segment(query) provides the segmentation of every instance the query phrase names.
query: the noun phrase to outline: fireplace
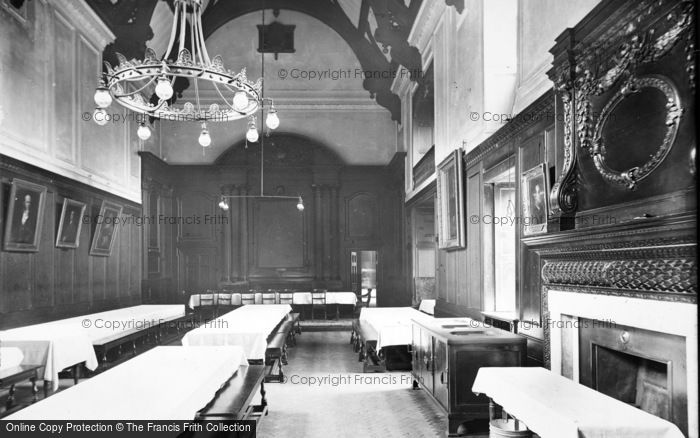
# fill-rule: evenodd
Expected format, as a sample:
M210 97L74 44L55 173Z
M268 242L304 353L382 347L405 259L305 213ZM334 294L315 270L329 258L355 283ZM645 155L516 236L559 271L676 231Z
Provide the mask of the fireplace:
M674 423L687 435L688 429L687 379L686 375L685 338L681 336L584 318L579 318L579 382L612 397Z
M548 312L549 352L551 370L674 423L690 438L698 438L698 386L697 308L695 304L556 290L547 290L546 298Z

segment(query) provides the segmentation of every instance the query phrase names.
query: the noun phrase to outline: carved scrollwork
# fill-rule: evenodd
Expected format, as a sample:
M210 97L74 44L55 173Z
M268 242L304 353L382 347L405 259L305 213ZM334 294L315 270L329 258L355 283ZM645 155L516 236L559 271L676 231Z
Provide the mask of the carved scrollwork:
M649 86L658 88L666 94L669 87L673 89L668 80L663 83L650 79L641 80L635 78L633 74L639 65L658 60L668 53L685 35L686 69L691 88L694 92L695 65L693 17L694 11L693 2L684 1L680 6L667 16L665 21L673 23L662 33L653 27L637 34L637 25L631 22L623 29L617 29L615 34L577 55L577 74L575 83L576 129L581 152L593 156L596 167L606 180L612 183L624 185L632 191L636 188L638 182L654 170L664 158L672 144L682 111L677 97L668 101L667 135L663 143L646 164L621 171L613 171L604 165L605 144L601 142L600 131L610 113L619 101L642 86ZM596 122L591 97L599 96L608 91L621 80L625 81L622 87L605 106ZM611 44L616 44L619 48L611 55ZM653 7L643 8L647 15L652 13ZM620 37L626 39L620 42Z
M634 190L638 183L654 171L663 161L668 154L674 142L683 111L678 93L668 79L660 76L650 76L639 78L631 77L610 99L603 109L595 126L592 141L591 152L596 168L606 181L616 184L624 185L628 190ZM644 164L621 171L610 168L606 163L606 149L616 147L616 145L607 145L603 135L603 129L609 121L612 113L622 100L631 95L639 92L644 88L654 88L660 90L665 96L666 120L665 118L666 131L662 142Z
M575 170L576 152L574 147L572 134L573 130L572 112L572 87L571 82L568 76L562 76L557 87L557 92L561 97L564 109L564 158L559 178L554 184L550 192L550 216L557 217L575 211L577 204L577 196Z

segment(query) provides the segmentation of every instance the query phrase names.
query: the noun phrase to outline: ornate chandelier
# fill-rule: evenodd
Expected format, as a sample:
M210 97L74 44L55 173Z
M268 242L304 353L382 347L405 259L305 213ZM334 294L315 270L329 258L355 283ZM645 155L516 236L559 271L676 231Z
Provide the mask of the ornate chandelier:
M116 54L119 64L114 68L106 61L106 72L95 92L94 99L97 106L92 118L100 125L106 124L109 119L105 109L114 101L132 111L163 120L201 122L201 132L198 140L200 145L206 148L212 143L206 123L230 121L248 118L246 137L248 142L257 142L259 137L254 114L259 110L264 110L264 102L269 101L271 107L267 110L266 125L272 131L279 126L279 120L272 99L263 98L262 77L253 82L247 79L245 67L238 74L226 69L220 55L210 59L205 44L201 21L202 0L176 0L171 33L168 46L162 59L158 59L154 51L148 47L143 61L126 59L120 52ZM173 85L178 77L190 79L194 92L194 102L175 103L173 97ZM213 85L219 100L206 106L200 101L200 82ZM136 133L143 140L150 138L151 132L148 126L142 122ZM152 98L145 97L143 92L152 93ZM176 53L177 59L170 59ZM188 49L185 42L190 42Z

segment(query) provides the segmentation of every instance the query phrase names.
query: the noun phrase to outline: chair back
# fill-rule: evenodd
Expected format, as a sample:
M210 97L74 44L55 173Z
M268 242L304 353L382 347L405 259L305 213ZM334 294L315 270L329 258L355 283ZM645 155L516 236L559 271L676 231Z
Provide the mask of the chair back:
M269 291L262 294L262 303L265 304L276 304L276 293L271 291Z
M200 306L214 306L216 303L215 291L209 290L207 290L205 294L200 294Z
M293 303L293 292L291 292L287 290L283 291L285 292L280 292L279 297L279 304L287 304L292 305Z
M312 292L312 305L325 305L326 303L326 290L324 289L314 289Z
M255 304L255 293L254 291L250 291L248 292L243 292L241 295L241 304L244 305L251 304Z
M225 293L220 293L217 295L218 301L218 305L221 306L231 306L232 304L232 293L228 292L223 292Z

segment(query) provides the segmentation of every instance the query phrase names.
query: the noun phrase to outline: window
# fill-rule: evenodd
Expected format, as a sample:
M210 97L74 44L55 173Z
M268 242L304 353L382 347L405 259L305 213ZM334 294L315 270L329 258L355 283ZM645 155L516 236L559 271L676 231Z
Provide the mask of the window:
M426 69L425 74L419 80L419 85L416 89L412 97L412 157L412 165L416 165L421 158L429 151L434 144L434 96L433 69L432 64Z
M516 222L516 211L515 170L513 156L507 159L484 173L483 229L484 233L483 247L484 259L484 283L486 298L486 310L512 312L516 310Z

